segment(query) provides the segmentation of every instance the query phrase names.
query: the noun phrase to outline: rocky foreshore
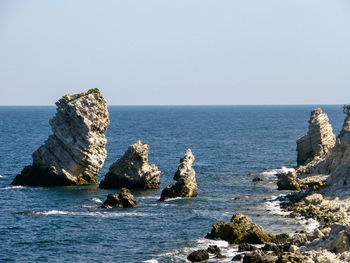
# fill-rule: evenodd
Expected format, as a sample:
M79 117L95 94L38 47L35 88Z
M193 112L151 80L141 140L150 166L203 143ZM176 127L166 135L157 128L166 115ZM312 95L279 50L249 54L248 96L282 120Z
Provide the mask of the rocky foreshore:
M241 214L234 215L229 223L221 222L213 225L213 230L205 237L225 240L230 243L239 245L238 249L241 253L234 257L231 261L242 262L263 262L280 263L284 262L331 263L350 262L350 181L348 173L350 169L350 115L348 111L342 130L336 140L326 114L319 109L312 110L308 134L297 141L298 155L298 167L293 171L289 171L278 175L278 190L292 190L287 196L289 201L282 203L281 208L289 212L289 217L302 217L308 219L316 219L320 225L311 232L300 231L291 235L283 234L275 236L267 232L260 226L255 225L250 218ZM253 244L263 244L258 246Z

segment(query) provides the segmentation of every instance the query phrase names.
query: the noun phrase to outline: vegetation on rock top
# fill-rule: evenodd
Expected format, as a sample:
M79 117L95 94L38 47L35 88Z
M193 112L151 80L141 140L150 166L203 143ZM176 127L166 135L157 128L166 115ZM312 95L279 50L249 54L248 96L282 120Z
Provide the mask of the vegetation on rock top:
M68 102L73 102L86 95L92 94L95 93L99 94L101 93L98 88L93 88L95 89L90 89L86 92L76 94L72 95L64 95L62 98L66 100Z

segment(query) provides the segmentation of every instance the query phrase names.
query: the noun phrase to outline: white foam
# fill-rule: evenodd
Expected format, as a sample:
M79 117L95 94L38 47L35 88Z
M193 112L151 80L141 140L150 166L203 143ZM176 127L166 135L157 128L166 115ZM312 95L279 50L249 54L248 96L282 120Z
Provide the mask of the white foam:
M320 226L319 222L316 220L312 218L307 219L303 217L298 217L297 219L301 225L303 225L304 228L306 232L312 232L317 228Z
M32 215L42 215L46 216L51 215L74 215L85 216L104 217L108 218L111 217L115 217L134 216L138 216L142 217L147 216L156 216L158 215L149 213L131 212L119 212L121 213L115 212L80 212L70 211L52 210L48 210L50 211L35 212L37 211L26 212L23 214Z
M7 187L4 187L0 188L0 190L16 189L20 189L25 187L23 186L11 186Z
M292 213L291 211L286 211L281 209L281 206L280 206L282 202L279 200L275 198L273 199L268 201L264 203L265 209L270 211L267 211L271 214L276 215L286 216Z
M183 199L183 197L174 197L176 198L171 198L164 200L166 202L180 199Z
M261 173L259 174L266 176L275 176L276 174L288 172L295 171L295 169L293 168L288 168L283 166L279 169L273 169L264 171Z
M149 259L151 260L142 261L145 263L158 263L159 261L155 259Z
M102 203L102 200L98 198L92 198L91 201L98 203Z

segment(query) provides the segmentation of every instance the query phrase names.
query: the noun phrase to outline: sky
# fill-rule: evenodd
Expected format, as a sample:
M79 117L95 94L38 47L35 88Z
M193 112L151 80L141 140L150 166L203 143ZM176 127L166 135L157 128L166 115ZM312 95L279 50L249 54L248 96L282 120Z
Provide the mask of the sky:
M0 105L53 105L62 95L77 93L93 88L99 88L106 98L109 105L258 105L311 104L337 104L350 103L350 0L121 0L0 0Z

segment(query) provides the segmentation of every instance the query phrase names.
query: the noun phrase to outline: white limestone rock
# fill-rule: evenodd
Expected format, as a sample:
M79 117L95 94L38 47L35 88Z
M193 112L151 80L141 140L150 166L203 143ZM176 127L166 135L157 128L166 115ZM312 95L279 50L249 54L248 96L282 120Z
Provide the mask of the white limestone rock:
M138 140L138 141L129 146L128 150L124 154L124 155L110 166L109 170L104 179L100 183L99 187L105 189L117 188L126 187L130 189L156 189L160 187L159 177L161 172L158 170L157 166L153 164L151 166L148 162L148 153L150 149L149 145Z
M55 117L50 120L50 124L53 132L48 138L42 146L33 153L33 164L25 167L19 175L17 175L12 184L17 185L45 186L64 185L75 185L82 184L97 183L96 175L103 165L107 155L106 146L107 140L104 134L110 122L109 117L106 100L97 88L84 93L64 96L56 102L57 110Z
M181 197L196 197L198 194L198 189L196 179L196 175L195 170L191 167L195 159L194 155L192 153L191 149L188 149L185 154L180 160L180 165L179 163L178 169L174 176L174 180L177 181L175 185L170 184L162 191L160 201L163 201L170 198Z
M298 154L297 161L298 165L304 165L313 160L317 156L322 156L328 153L331 148L335 145L335 140L336 138L333 132L333 130L328 118L327 114L322 112L321 108L317 108L312 111L311 116L309 122L309 129L307 134L297 140L297 150Z

